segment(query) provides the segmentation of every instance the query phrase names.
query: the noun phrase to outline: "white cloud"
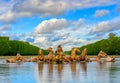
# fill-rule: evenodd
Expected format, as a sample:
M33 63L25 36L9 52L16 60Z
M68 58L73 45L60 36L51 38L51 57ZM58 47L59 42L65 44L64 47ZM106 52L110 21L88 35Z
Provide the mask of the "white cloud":
M66 20L64 19L52 19L50 20L46 20L39 24L36 28L34 32L38 34L39 33L43 33L52 32L52 31L61 29L67 27L68 24Z
M6 25L0 26L0 32L4 31L8 31L11 30L11 25L7 24L9 25Z
M69 50L73 47L78 47L82 45L84 45L90 42L91 41L88 41L81 36L84 36L88 34L90 30L87 24L84 23L83 19L79 19L78 21L68 21L65 19L49 19L51 20L47 20L42 22L38 25L34 31L35 32L34 35L35 41L33 43L40 46L41 47L45 48L44 49L48 47L48 46L52 46L54 50L55 50L58 45L61 44L64 50ZM57 27L56 25L57 23ZM72 25L72 29L71 27ZM50 33L47 33L48 32Z
M109 14L109 11L107 10L96 10L94 17L101 17L105 15Z
M100 22L93 27L92 32L92 33L105 32L111 31L114 30L119 30L120 28L120 18L119 17L111 20L105 21Z
M4 14L0 15L0 21L7 23L10 23L15 21L16 19L15 14L11 11L9 11Z
M28 17L35 16L37 15L41 17L50 16L58 16L63 14L69 10L80 9L88 8L92 7L101 6L105 6L119 3L119 0L114 0L116 1L110 0L81 0L83 1L75 0L71 0L73 1L67 0L9 0L11 1L7 2L0 1L0 22L8 23L9 21L9 24L12 20L12 22L19 18ZM5 20L6 19L8 20Z

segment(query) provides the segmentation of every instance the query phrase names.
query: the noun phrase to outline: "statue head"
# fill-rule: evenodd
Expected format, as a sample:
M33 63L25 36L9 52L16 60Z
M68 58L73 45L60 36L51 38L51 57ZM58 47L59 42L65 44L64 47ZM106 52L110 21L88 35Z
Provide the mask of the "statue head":
M99 57L103 57L107 56L107 54L101 50L98 55Z

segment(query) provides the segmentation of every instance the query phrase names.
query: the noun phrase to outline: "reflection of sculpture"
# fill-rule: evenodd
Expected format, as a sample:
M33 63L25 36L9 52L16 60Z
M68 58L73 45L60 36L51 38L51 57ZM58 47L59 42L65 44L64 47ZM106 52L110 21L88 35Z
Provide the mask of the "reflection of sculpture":
M43 68L44 64L42 63L38 63L38 71L40 76L42 77L43 72Z
M81 66L84 73L87 73L87 62L84 62L80 63Z
M71 67L72 73L76 73L76 62L73 62L71 65Z
M63 69L63 64L56 64L56 67L55 65L57 72L58 70L58 75L59 73L60 77Z

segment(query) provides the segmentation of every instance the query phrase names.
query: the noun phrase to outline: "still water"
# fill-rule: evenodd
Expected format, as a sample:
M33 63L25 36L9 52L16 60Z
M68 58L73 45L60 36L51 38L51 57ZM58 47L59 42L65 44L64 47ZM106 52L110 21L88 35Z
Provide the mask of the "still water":
M84 62L80 62L74 63L76 62L69 64L56 64L38 63L29 62L21 63L6 63L4 59L3 59L1 60L0 61L0 83L120 83L120 60L115 61L117 62L111 63L112 62L104 63L91 62L89 63Z

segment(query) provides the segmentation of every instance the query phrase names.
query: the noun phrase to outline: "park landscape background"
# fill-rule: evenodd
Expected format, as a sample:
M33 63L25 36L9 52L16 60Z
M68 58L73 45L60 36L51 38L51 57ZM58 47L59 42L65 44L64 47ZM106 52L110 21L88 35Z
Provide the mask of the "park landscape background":
M16 55L17 52L20 52L21 55L37 55L38 53L39 47L32 45L28 42L15 40L9 40L9 37L1 36L0 39L0 55L3 56L3 55L6 56L12 56ZM95 42L93 43L88 44L80 47L78 47L81 51L85 48L87 48L87 54L90 55L97 55L100 50L104 51L105 52L109 55L120 55L120 37L115 35L114 33L109 33L109 37L107 39L103 39ZM47 48L45 49L43 49L43 54L46 55L48 54ZM69 51L64 51L66 55L70 55L71 51L72 50L67 50ZM78 55L81 53L77 53Z

